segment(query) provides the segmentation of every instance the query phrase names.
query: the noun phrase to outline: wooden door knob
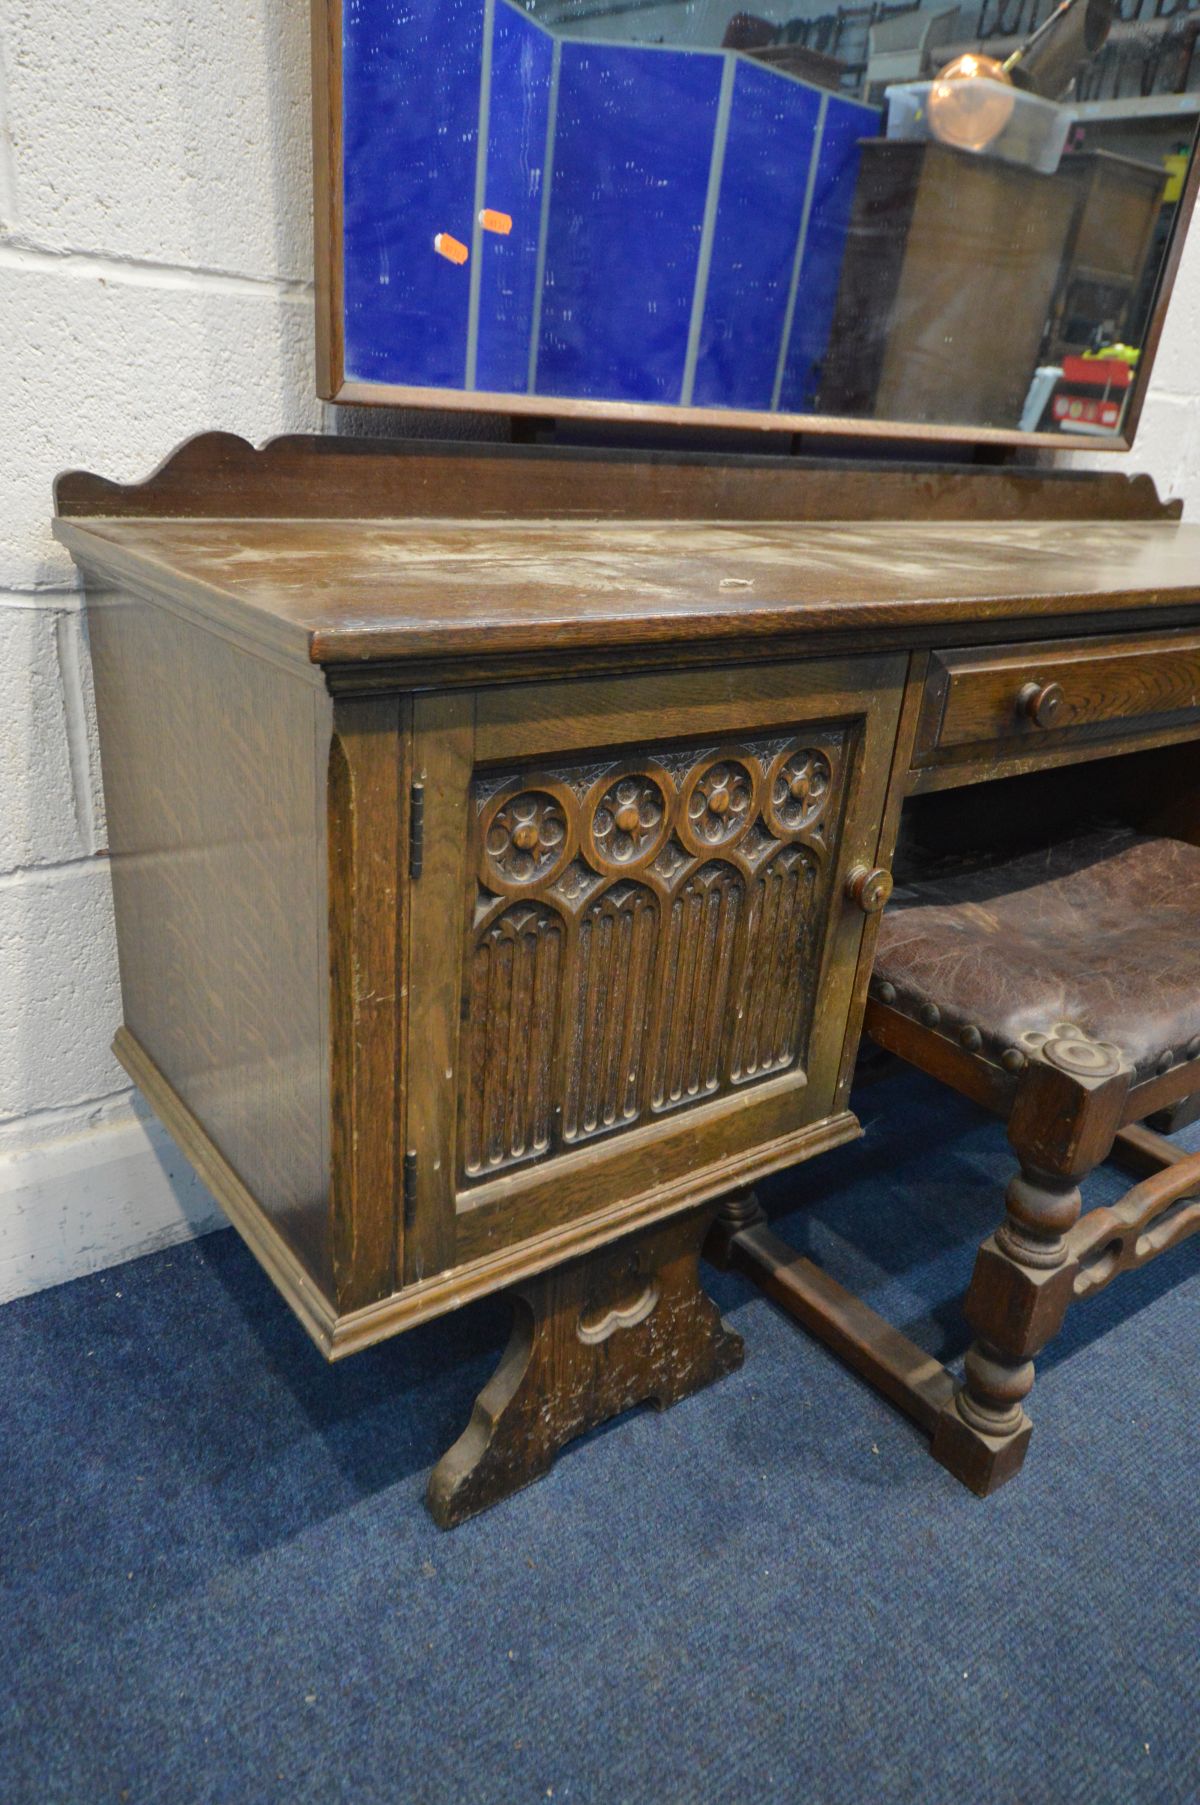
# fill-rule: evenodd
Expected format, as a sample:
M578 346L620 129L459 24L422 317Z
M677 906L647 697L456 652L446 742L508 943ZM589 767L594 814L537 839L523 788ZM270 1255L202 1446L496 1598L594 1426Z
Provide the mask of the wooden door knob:
M883 869L858 866L850 872L846 885L847 897L869 915L880 913L886 905L892 893L893 881L890 873Z
M1020 716L1027 719L1040 728L1051 728L1055 723L1065 702L1065 695L1062 685L1056 682L1044 684L1031 680L1022 686L1017 695L1017 711Z

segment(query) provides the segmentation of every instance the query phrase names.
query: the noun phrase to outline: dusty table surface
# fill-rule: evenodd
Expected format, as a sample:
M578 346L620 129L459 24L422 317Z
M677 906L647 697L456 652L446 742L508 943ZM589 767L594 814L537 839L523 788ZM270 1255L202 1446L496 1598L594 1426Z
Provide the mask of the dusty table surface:
M1094 617L1131 611L1200 608L1200 527L1169 521L963 523L898 521L850 523L536 521L100 518L55 521L55 533L84 563L117 580L173 597L260 640L322 664L428 656L496 655L559 644L581 648L888 627L917 630L1006 619Z

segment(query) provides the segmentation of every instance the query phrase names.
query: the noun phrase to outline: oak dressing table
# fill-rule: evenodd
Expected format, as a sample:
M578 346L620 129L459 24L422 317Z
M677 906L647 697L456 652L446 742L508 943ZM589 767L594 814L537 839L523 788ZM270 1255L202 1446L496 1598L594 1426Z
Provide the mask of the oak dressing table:
M451 1525L537 1476L569 1437L639 1401L667 1404L738 1366L743 1350L698 1283L698 1253L723 1200L860 1132L848 1104L872 955L905 797L1043 769L1070 775L1117 754L1173 758L1175 799L1200 793L1200 533L1159 502L1148 479L1003 470L808 467L794 460L287 438L263 448L215 433L190 442L140 486L74 473L59 480L56 531L86 575L124 1000L117 1054L324 1353L334 1359L499 1288L514 1295L514 1341L429 1489L437 1521Z

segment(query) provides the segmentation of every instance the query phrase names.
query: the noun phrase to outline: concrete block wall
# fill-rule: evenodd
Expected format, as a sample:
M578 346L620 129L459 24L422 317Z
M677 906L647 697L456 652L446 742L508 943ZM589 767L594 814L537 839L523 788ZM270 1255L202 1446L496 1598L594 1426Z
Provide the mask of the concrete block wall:
M218 1210L133 1095L108 1049L120 1007L86 644L74 571L49 535L50 485L57 470L81 465L124 480L144 475L186 435L216 426L253 439L335 424L313 398L307 8L290 0L125 0L104 9L9 0L0 47L0 344L6 352L0 390L0 535L0 1299L78 1275L220 1223ZM1200 230L1185 261L1138 450L1129 460L1200 514ZM497 422L422 419L420 430L501 436ZM339 430L379 430L383 420L338 414Z

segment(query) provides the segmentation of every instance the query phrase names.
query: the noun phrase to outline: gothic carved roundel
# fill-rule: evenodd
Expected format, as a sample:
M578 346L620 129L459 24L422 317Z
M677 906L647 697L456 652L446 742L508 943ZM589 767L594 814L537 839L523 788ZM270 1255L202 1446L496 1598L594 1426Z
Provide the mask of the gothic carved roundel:
M670 779L662 772L635 768L602 777L589 794L584 810L588 825L585 849L589 861L604 872L628 871L639 867L657 855L669 830L669 807Z
M733 845L748 828L757 813L755 775L750 765L737 756L719 755L705 761L690 773L683 786L680 811L680 835L691 850L700 854Z
M780 835L792 835L815 826L824 814L832 786L832 773L828 755L816 748L799 747L778 757L770 770L767 786L767 812L772 831Z
M481 879L489 888L502 894L518 893L533 883L542 883L556 876L572 855L574 836L569 815L570 795L558 785L532 784L528 787L500 793L487 804L482 821Z

